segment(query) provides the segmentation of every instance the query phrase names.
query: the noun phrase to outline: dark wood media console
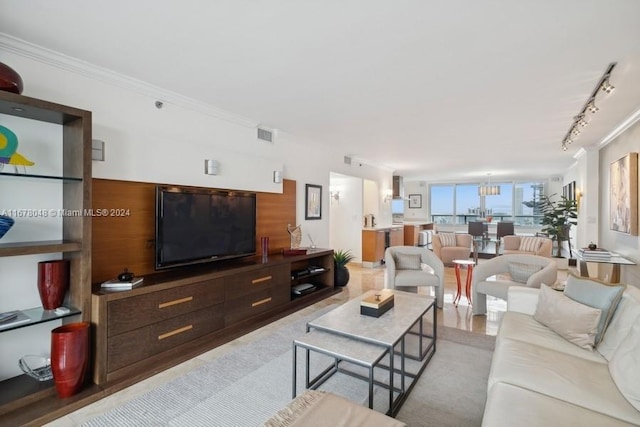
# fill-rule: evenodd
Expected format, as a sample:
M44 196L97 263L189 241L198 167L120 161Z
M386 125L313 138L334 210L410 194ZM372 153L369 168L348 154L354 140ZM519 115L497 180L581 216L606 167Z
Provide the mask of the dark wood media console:
M220 345L340 291L334 285L333 250L315 248L304 255L289 256L271 255L264 259L260 256L214 265L202 265L191 268L154 274L146 277L142 286L123 291L102 291L98 286L94 288L92 299L92 321L95 327L94 370L94 382L113 392ZM300 296L292 295L292 286L303 281L316 285L316 291ZM310 267L315 268L305 274L299 274Z

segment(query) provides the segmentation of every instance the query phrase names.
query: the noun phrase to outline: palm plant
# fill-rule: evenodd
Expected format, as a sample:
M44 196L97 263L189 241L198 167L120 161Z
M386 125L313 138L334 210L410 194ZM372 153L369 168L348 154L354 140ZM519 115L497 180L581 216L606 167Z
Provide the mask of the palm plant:
M334 253L334 262L335 266L334 277L334 282L336 286L344 286L348 283L350 276L349 271L346 267L346 265L355 258L349 250L335 250Z
M578 209L576 200L566 198L565 196L561 196L559 200L553 201L547 196L541 196L541 211L543 215L542 222L542 231L548 234L551 239L557 242L557 250L556 257L562 257L562 242L570 240L569 236L571 225L577 225L577 216Z
M334 251L334 260L336 267L340 268L344 268L351 261L355 258L352 254L350 250L338 250Z

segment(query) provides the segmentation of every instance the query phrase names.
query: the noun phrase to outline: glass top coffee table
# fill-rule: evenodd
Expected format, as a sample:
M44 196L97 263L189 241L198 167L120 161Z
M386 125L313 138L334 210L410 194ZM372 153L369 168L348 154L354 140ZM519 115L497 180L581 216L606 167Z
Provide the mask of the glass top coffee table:
M316 389L336 372L341 372L369 382L369 407L373 409L373 384L389 389L389 415L395 415L436 351L436 311L434 299L417 294L394 290L394 307L378 318L360 314L360 300L375 295L376 291L370 291L313 320L307 324L307 334L293 341L293 398L297 393L297 348L305 349L306 388ZM311 380L309 372L309 351L321 353L334 359L334 363ZM340 367L342 362L348 362L368 368L368 376L358 375ZM376 367L389 373L388 383L384 383L373 378ZM416 361L411 372L407 369L407 360ZM394 385L396 374L399 378L399 386ZM426 316L430 310L432 315Z

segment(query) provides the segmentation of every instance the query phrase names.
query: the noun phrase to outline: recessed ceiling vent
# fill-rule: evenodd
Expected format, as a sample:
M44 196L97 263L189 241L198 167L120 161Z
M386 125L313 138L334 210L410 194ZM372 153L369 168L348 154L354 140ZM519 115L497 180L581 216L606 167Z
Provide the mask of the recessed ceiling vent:
M258 127L257 130L257 138L260 140L271 143L274 143L275 135L274 131L263 127Z
M351 165L352 159L352 158L348 156L344 156L344 163L348 165Z

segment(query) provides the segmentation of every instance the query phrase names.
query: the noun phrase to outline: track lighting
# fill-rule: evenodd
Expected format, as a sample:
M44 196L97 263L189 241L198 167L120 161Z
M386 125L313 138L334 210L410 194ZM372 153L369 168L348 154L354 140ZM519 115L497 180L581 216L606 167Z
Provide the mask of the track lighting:
M615 89L615 88L609 81L610 76L616 64L615 62L610 64L580 111L579 114L573 117L573 122L562 141L561 145L562 151L567 151L567 145L573 142L574 138L578 136L581 132L580 127L586 127L590 122L586 120L586 115L587 111L594 114L600 110L595 103L596 97L600 90L610 95Z
M585 119L585 115L583 114L577 115L579 116L574 117L575 123L583 127L585 127L590 123Z
M595 104L594 100L592 99L587 105L587 109L593 114L594 114L599 111L599 109Z
M609 82L608 77L607 79L603 81L601 85L601 89L606 93L608 94L612 93L615 89L615 87Z

